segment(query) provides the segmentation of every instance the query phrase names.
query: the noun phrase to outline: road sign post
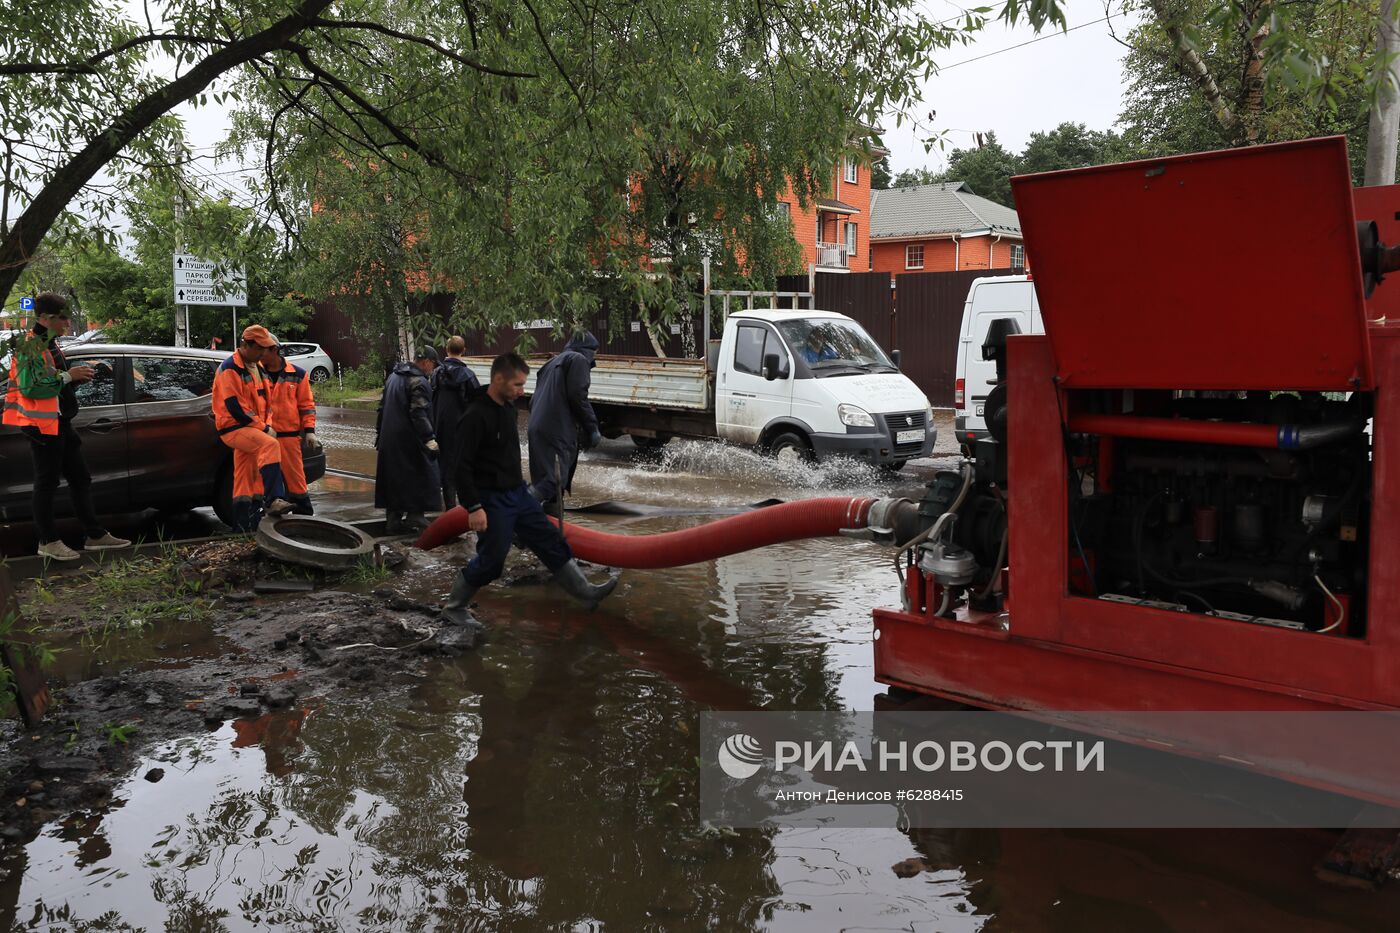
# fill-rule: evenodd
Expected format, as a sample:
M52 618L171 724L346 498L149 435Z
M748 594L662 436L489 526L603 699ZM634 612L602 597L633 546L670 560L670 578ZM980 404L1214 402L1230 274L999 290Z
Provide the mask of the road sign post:
M237 308L247 306L247 271L241 267L233 267L206 260L188 253L176 252L173 257L173 278L174 296L177 310L176 345L189 346L189 305L223 306L231 308L233 327L233 342L238 340Z

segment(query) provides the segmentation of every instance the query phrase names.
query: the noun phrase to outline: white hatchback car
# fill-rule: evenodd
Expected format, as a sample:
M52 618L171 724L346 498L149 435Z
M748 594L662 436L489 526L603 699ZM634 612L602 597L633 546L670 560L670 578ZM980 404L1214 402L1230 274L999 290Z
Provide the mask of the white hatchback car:
M335 373L335 363L319 344L293 341L282 343L284 358L308 372L313 383L320 383Z

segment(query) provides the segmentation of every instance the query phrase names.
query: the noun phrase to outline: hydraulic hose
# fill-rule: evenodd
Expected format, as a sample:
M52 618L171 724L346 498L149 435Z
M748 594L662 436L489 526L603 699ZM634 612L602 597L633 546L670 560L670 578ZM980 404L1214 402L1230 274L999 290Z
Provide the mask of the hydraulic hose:
M1306 450L1343 440L1362 431L1365 422L1353 421L1300 426L1210 421L1124 415L1083 414L1070 416L1067 430L1074 433L1289 450Z
M842 530L866 528L875 499L867 497L826 497L782 503L683 530L650 535L616 535L564 522L563 532L577 559L614 567L641 569L665 568L697 563L778 543L809 538L837 536ZM459 506L443 514L414 542L417 548L429 550L458 537L468 530L468 513Z

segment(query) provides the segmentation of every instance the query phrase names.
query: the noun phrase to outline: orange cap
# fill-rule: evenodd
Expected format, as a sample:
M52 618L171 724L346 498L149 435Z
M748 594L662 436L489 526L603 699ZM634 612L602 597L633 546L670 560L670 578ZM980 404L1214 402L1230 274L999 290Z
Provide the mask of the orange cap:
M276 345L276 342L269 332L263 325L249 325L243 332L242 340L253 342L264 347L270 347Z

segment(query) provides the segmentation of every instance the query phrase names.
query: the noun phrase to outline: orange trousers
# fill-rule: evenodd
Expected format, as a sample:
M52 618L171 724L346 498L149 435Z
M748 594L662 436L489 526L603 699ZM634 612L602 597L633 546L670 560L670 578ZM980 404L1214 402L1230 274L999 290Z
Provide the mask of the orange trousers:
M297 436L277 437L280 447L282 471L287 491L290 495L300 498L307 496L308 490L303 459L301 438L298 432Z
M263 491L260 470L267 465L282 464L281 447L275 438L255 428L246 427L221 435L221 440L234 450L233 459L233 498L235 502L262 499ZM300 472L299 456L297 467Z

